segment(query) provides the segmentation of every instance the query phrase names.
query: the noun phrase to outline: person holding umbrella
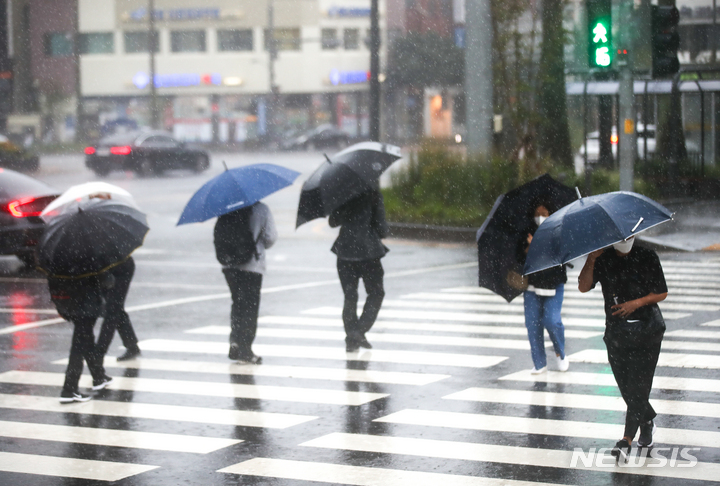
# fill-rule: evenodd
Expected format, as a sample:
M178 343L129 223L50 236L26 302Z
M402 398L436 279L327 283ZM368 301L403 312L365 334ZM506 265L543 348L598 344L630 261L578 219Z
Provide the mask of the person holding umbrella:
M329 223L331 227L341 227L340 232L331 250L337 257L337 269L344 296L344 303L342 315L346 338L346 352L358 351L359 347L372 348L365 335L373 325L378 315L385 294L383 284L384 271L380 260L389 250L382 244L381 239L387 236L388 232L382 195L378 189L361 194L330 213ZM367 297L361 316L357 316L358 288L361 277L367 293Z
M565 347L564 328L561 317L561 313L564 291L564 285L567 280L565 266L561 265L531 274L527 279L528 286L524 293L524 304L525 322L531 349L531 355L534 366L530 374L541 374L547 370L547 361L544 340L544 331L547 330L556 353L557 369L564 372L569 369L569 362L565 354ZM550 215L550 204L543 199L536 199L532 216L534 221L528 232L523 235L518 244L518 260L521 265L525 264L526 257L535 232L538 228Z
M656 427L654 421L657 414L648 402L665 328L663 317L657 304L665 299L668 291L661 264L656 253L652 250L634 245L634 236L614 244L611 249L600 249L589 254L579 277L579 291L585 293L594 288L597 283L601 284L605 303L606 329L604 336L610 364L619 389L627 407L623 437L615 446L612 453L617 459L627 461L638 427L641 431L637 442L640 447L651 447Z
M232 299L231 316L231 327L228 358L254 364L261 364L262 358L253 353L252 346L256 334L263 274L266 269L265 251L277 241L277 232L272 214L268 206L260 202L261 199L293 183L300 173L272 164L254 164L225 171L202 186L192 197L185 207L177 225L205 221L214 217L218 217L214 230L214 243L217 257L231 292Z

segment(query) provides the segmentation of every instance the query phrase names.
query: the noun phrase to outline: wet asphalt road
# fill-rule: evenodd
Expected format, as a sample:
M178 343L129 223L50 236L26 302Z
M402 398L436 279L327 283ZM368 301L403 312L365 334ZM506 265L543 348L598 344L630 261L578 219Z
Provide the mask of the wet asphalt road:
M695 446L698 465L690 468L571 468L572 448L611 447L621 434L624 417L603 353L600 293L584 299L571 289L576 273L571 273L564 311L571 373L550 372L534 381L527 372L531 366L519 302L509 305L475 289L474 247L388 240L391 251L385 259L386 303L370 339L374 350L345 355L339 316L342 297L330 248L336 233L321 219L294 230L295 214L301 183L323 159L320 153L287 154L214 154L211 169L201 175L178 171L147 179L117 172L105 179L130 191L147 214L152 231L135 257L137 268L127 304L143 352L142 359L120 366L112 358L123 352L117 336L106 359L108 375L122 378L88 404L57 405L71 333L68 323L17 327L56 318L41 274L24 269L13 257L0 257L0 484L67 485L114 484L122 485L329 484L490 484L488 478L508 480L507 484L698 484L720 477L720 381L720 328L700 325L720 319L720 259L712 253L662 255L672 295L665 307L670 345L665 347L653 398L661 403L662 447ZM265 358L261 367L231 366L226 356L230 298L212 247L212 223L174 226L186 201L201 184L222 170L222 160L230 167L261 162L280 164L302 172L296 184L266 199L278 224L280 240L269 252L255 350ZM78 156L44 157L38 177L60 190L95 178ZM686 329L706 334L675 333Z

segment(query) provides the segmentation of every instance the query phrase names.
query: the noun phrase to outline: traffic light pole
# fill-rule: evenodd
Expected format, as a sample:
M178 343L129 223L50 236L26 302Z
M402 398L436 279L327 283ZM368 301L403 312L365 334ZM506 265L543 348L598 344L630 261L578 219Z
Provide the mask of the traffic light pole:
M636 115L634 95L634 89L632 53L637 42L635 43L633 15L633 0L624 0L620 7L620 18L625 20L619 23L619 41L617 49L617 64L619 68L619 106L620 122L617 128L619 141L618 153L619 165L620 191L633 191L634 164L637 151L636 124Z

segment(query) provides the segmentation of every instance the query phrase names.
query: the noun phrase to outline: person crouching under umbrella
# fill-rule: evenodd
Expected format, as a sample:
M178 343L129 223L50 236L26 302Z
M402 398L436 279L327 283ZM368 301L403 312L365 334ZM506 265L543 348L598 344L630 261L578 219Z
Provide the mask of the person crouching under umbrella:
M68 363L63 387L60 398L60 403L84 402L90 400L91 396L79 392L79 380L82 373L84 360L87 364L93 379L92 391L98 391L104 389L112 382L112 378L108 377L102 364L103 358L102 354L96 349L93 331L94 325L101 312L102 276L94 275L84 277L72 278L49 276L48 283L51 299L61 317L72 323L74 328Z

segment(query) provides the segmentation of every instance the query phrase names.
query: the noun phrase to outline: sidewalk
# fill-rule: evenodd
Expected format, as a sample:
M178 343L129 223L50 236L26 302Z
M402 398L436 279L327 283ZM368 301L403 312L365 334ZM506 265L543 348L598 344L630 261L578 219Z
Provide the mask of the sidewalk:
M688 252L707 251L720 251L720 201L678 201L664 204L669 209L675 213L673 221L665 223L643 233L638 239L661 251L684 251Z

